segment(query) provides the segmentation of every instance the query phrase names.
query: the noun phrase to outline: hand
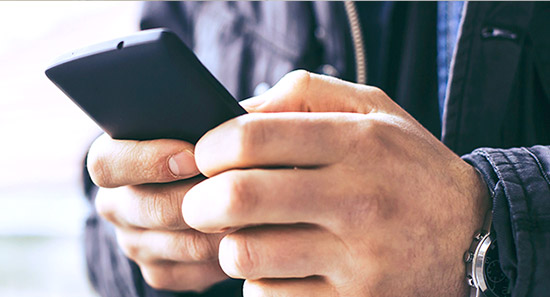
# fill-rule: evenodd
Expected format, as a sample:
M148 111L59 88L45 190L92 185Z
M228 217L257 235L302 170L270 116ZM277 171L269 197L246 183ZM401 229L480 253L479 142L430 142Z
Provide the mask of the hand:
M154 288L175 291L203 291L214 284L227 278L219 266L217 258L219 242L224 234L207 235L189 228L185 223L181 214L182 200L186 192L203 178L197 177L198 171L194 161L192 144L181 141L164 139L148 141L126 141L114 140L104 134L93 143L88 156L88 168L93 181L101 187L95 201L98 213L114 225L119 245L124 253L139 265L145 280Z
M465 268L462 257L489 206L487 189L475 170L447 148L380 90L302 71L290 73L264 95L242 103L251 113L229 121L210 131L197 144L195 150L198 169L209 178L194 186L185 196L182 209L185 221L192 227L203 232L217 234L236 227L240 229L224 237L220 244L219 257L221 267L229 276L245 279L244 296L466 296Z

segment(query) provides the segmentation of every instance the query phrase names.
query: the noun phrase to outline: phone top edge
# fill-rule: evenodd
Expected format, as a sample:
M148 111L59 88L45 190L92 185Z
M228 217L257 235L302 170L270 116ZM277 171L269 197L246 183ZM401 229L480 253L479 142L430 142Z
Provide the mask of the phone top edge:
M46 71L48 75L48 70L57 66L83 57L90 56L108 51L120 49L154 41L160 39L163 33L172 32L168 29L164 28L158 28L141 31L124 37L118 38L81 48L66 53L54 59Z

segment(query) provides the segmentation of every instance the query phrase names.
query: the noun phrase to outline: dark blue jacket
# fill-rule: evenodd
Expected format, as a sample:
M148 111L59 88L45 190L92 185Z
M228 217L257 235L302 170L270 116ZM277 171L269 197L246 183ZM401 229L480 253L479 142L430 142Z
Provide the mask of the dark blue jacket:
M523 2L474 2L467 5L451 72L451 81L442 125L438 114L436 44L436 3L357 3L367 51L368 84L380 87L450 148L482 172L493 196L493 225L500 247L500 260L503 269L512 282L513 296L550 296L550 124L550 4ZM243 99L253 95L255 88L262 83L272 86L286 73L297 68L328 73L350 81L354 79L355 65L350 32L343 4L338 2L313 3L309 2L252 2L210 3L152 2L146 4L141 23L142 28L168 27L177 33L198 55L205 64L237 98ZM110 225L93 213L87 222L86 245L90 279L102 296L196 296L191 294L154 291L144 282L138 267L119 251ZM226 281L201 296L240 296L241 281ZM86 177L88 197L93 200L94 188Z

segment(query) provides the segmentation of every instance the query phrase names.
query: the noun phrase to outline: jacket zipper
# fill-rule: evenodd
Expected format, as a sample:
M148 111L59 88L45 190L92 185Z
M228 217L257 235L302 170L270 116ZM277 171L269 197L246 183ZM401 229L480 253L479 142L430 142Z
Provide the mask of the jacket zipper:
M344 4L351 31L352 39L354 47L355 60L356 68L356 82L359 84L366 84L367 77L366 68L367 63L365 53L362 33L357 11L356 5L354 1L345 1Z

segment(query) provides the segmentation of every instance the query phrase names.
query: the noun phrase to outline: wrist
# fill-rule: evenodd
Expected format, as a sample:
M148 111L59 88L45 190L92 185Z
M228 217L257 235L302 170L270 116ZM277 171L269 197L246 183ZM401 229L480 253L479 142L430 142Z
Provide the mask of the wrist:
M474 212L474 216L478 224L477 229L473 232L479 231L484 225L486 223L487 215L491 216L492 206L492 200L490 190L481 173L474 167L470 165L473 171L474 187L473 185L474 190L473 201L477 211Z
M491 228L492 222L492 207L482 208L485 212L482 225L475 233L471 242L470 247L464 254L464 260L466 267L466 275L465 282L470 286L469 297L510 297L509 283L500 266L498 251L497 240L495 235ZM488 188L480 173L476 170L480 180L485 186L488 198L484 199L490 206L491 197L488 193Z
M460 180L460 187L458 193L462 223L458 227L457 234L461 234L456 239L457 249L453 249L457 267L460 272L457 276L460 283L460 293L456 296L470 296L470 289L466 277L468 272L467 267L464 261L465 253L472 247L472 240L483 228L486 215L491 213L492 209L491 204L491 195L488 187L478 170L469 164L463 162L464 167L459 167L460 170L457 176Z

